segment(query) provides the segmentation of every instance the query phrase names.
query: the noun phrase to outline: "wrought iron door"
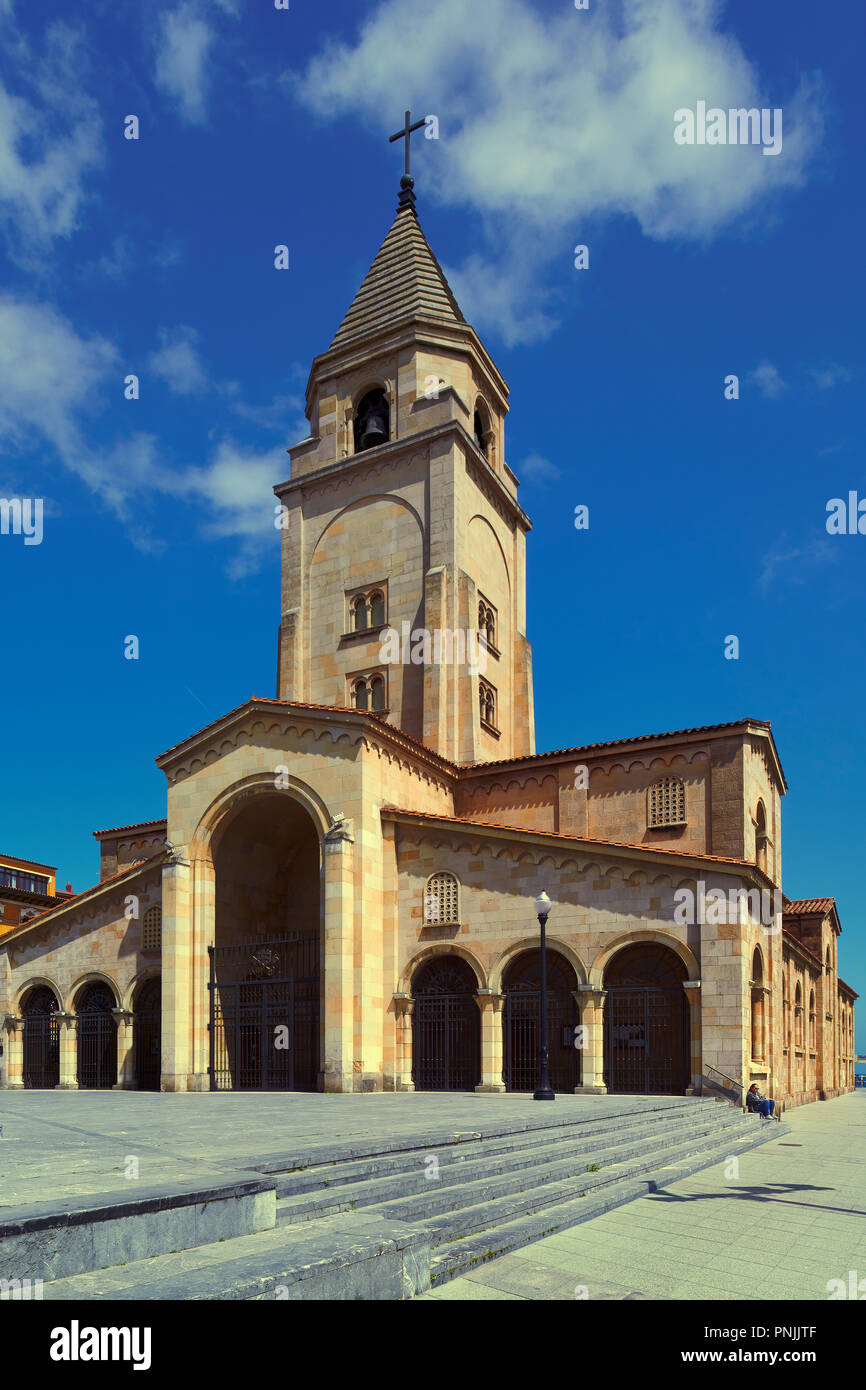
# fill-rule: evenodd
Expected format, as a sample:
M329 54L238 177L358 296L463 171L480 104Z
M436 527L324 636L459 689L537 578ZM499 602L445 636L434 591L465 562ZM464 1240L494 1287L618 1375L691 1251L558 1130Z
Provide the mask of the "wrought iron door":
M78 1059L77 1076L79 1089L107 1089L117 1084L117 1026L110 1010L116 1007L114 998L107 986L96 982L85 989L77 1006L78 1028Z
M155 979L146 982L139 990L134 1007L134 1038L136 1083L139 1090L159 1090L161 1082L161 980Z
M24 1019L23 1040L23 1083L26 1088L44 1089L58 1087L60 1077L60 1054L59 1021L56 1015L58 1005L54 994L46 985L33 990L29 996L22 1011Z
M480 1081L480 1014L475 1001L477 982L469 966L457 957L434 958L419 971L413 984L414 1007L413 1016L413 1079L416 1090L472 1090Z
M312 935L244 942L209 949L211 966L210 995L210 1077L212 1090L316 1090L318 1083L320 1002L319 937Z
M507 973L504 983L505 998L504 1075L506 1088L511 1091L534 1091L539 1083L540 1008L541 1004L540 952L534 951L519 958ZM556 1092L572 1092L579 1083L579 1051L575 1045L578 1017L577 1006L572 992L576 987L576 979L567 962L555 952L547 951L547 1023L550 1085Z
M610 1092L682 1094L686 1086L686 1000L681 986L676 989L662 989L614 987L608 990L606 1002L605 1057L605 1082Z

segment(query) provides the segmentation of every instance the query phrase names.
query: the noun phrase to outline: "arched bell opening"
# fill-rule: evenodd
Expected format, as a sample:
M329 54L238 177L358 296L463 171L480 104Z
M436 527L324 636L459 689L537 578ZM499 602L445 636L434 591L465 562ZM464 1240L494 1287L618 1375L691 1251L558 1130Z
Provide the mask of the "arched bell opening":
M478 983L470 966L458 956L444 955L435 957L419 967L412 981L413 1008L413 1077L415 1090L472 1091L481 1081L480 1013L476 1001Z
M517 957L508 967L503 979L505 1006L503 1018L504 1036L504 1078L507 1091L533 1092L539 1085L541 1026L541 952L533 949ZM579 1021L575 992L579 984L571 964L556 951L548 950L546 963L547 983L547 1031L550 1085L556 1092L573 1092L580 1083L580 1054L577 1028Z
M390 409L386 393L382 387L376 387L366 392L357 405L354 412L354 452L358 453L383 444L390 439Z
M675 952L661 944L645 942L625 947L612 958L605 973L604 1040L605 1085L610 1093L685 1094L689 1076L689 1025L688 1004L683 986L686 976L685 966Z
M21 1004L21 1014L24 1020L23 1031L23 1086L29 1089L55 1089L60 1083L60 1028L58 1016L60 1004L52 989L45 985L38 985L28 991Z

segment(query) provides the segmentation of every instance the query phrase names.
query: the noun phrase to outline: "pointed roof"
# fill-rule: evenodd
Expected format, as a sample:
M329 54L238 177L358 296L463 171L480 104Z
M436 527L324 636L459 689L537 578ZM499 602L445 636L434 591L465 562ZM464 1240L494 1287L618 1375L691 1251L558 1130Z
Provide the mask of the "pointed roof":
M406 200L399 208L389 231L331 344L329 351L370 336L392 325L416 318L437 320L446 324L467 324L441 268L421 228L412 201Z

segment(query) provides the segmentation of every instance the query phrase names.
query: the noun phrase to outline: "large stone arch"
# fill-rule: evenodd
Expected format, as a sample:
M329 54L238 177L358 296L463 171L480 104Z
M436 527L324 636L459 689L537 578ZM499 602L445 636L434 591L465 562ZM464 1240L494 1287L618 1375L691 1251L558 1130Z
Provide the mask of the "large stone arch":
M59 1010L63 1010L63 991L54 979L46 975L37 975L29 978L18 987L14 995L14 1007L13 1012L17 1015L21 1014L22 1006L31 990L38 988L45 987L52 991L57 1001Z
M486 971L474 953L464 947L444 941L424 948L411 957L402 971L398 984L398 994L410 994L414 977L421 967L437 956L455 955L469 965L476 977L479 989L487 988Z
M509 945L501 954L491 968L489 974L489 986L496 994L501 993L503 977L511 963L524 952L538 950L540 945L538 933L531 937L527 937ZM579 986L588 982L588 972L579 954L566 942L557 937L547 935L547 947L549 951L556 951L566 959L574 970Z
M288 787L281 789L275 788L275 774L273 769L251 773L222 788L203 812L189 845L190 859L206 858L213 859L214 846L231 822L244 808L251 798L257 795L276 795L296 801L306 810L315 825L321 840L331 823L331 816L323 799L312 787L292 776Z
M655 943L669 948L676 954L685 966L688 980L696 980L700 978L700 967L695 955L686 944L673 934L659 929L637 929L622 934L603 947L593 960L589 973L589 983L599 988L603 987L605 971L615 955L627 947L642 943Z
M114 1008L121 1008L121 991L117 982L104 972L98 971L89 971L79 976L68 989L64 1008L67 1013L75 1013L76 1005L83 990L90 984L99 983L105 984L114 997Z

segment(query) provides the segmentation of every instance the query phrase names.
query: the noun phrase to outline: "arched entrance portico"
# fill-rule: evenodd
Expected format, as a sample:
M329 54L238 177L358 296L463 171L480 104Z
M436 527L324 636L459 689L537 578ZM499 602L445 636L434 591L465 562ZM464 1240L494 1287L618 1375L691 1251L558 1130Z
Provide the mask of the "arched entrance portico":
M77 997L75 1007L77 1018L77 1081L80 1089L111 1089L117 1083L117 1025L112 1011L117 1008L117 1002L109 986L99 979L83 986Z
M687 977L685 965L671 949L656 942L646 941L627 946L613 957L605 971L604 1048L604 1075L608 1092L684 1094L689 1082L688 1043L688 1007L683 985Z
M136 992L133 1003L133 1026L135 1081L138 1090L159 1090L161 1078L161 1045L162 987L160 977L152 977L142 982Z
M413 1082L416 1090L474 1090L480 1082L480 1013L476 1003L478 983L470 964L455 955L437 955L419 967L413 978L412 993L414 999L413 1024Z
M317 830L304 806L289 796L258 791L224 819L213 844L215 887L215 941L210 948L210 1089L315 1090L320 1085L321 897L320 848Z
M506 1089L510 1091L534 1091L539 1083L539 1060L541 984L540 975L541 959L539 950L529 950L509 964L503 978L503 991L505 995L504 1026L504 1074ZM575 1029L578 1023L578 1011L575 997L578 981L571 964L558 952L547 949L547 1025L550 1083L554 1091L573 1092L580 1083L579 1066L580 1053L576 1043Z
M46 985L38 985L29 991L21 1004L21 1014L24 1020L23 1033L23 1084L25 1088L38 1089L54 1088L58 1086L60 1077L60 1028L58 1016L60 1005L52 989Z

